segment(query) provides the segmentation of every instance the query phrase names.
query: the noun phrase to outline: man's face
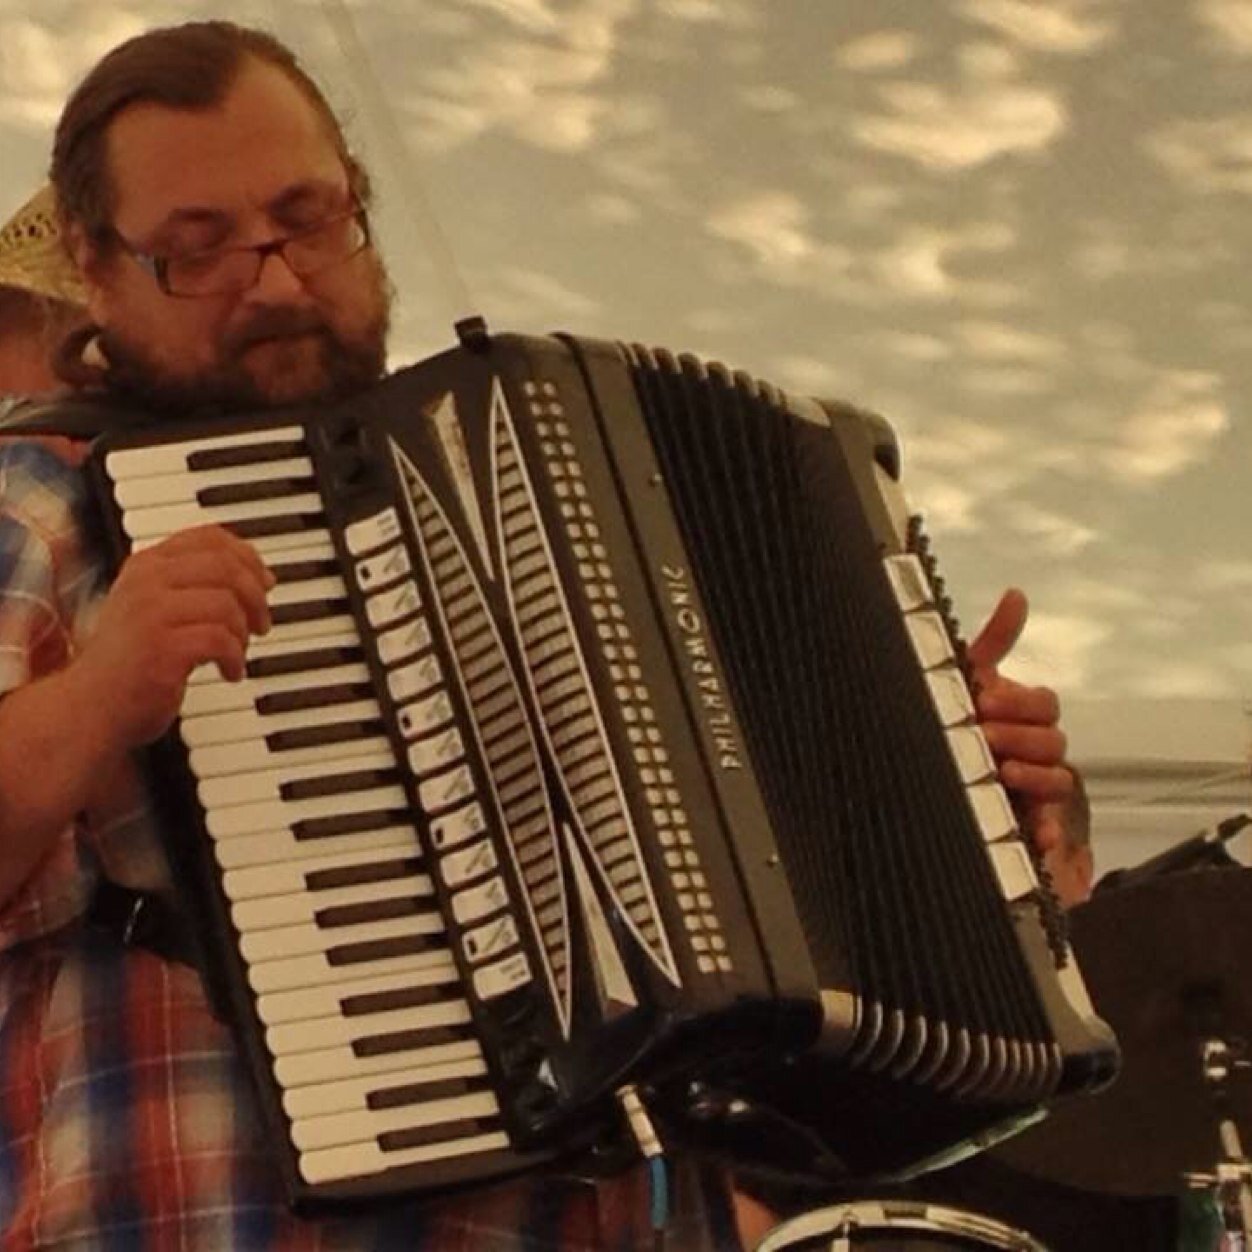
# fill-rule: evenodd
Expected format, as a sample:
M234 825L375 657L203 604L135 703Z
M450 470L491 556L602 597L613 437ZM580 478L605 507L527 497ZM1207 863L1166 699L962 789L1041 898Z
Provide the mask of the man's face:
M277 255L267 256L254 286L240 293L183 298L166 295L136 259L120 249L103 257L81 252L93 316L117 383L149 402L165 408L233 411L352 393L376 380L383 370L389 304L385 274L371 247L302 279ZM206 110L177 110L151 104L132 105L111 121L107 136L109 171L117 195L113 227L134 249L162 258L265 243L293 235L353 207L347 172L323 120L281 70L249 60L221 104Z

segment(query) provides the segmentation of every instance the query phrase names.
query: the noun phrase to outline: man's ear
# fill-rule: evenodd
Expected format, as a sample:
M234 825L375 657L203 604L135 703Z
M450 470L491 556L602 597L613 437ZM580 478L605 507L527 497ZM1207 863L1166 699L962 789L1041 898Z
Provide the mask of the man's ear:
M110 259L103 255L98 245L93 242L79 222L62 223L62 239L71 259L81 276L87 297L87 307L91 320L99 323L101 319L103 295L102 277Z

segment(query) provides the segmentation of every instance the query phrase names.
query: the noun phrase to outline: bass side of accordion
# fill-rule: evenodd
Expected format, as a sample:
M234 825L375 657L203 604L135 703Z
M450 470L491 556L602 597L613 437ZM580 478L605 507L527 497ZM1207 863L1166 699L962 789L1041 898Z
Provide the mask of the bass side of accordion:
M1055 1095L1105 1082L1116 1063L1112 1040L1087 1003L1050 893L1040 882L973 715L957 637L923 534L900 517L890 434L844 407L792 400L760 382L693 359L591 340L495 336L420 363L345 404L189 426L158 425L104 439L93 462L117 556L188 526L217 520L255 543L279 580L270 600L276 628L251 646L243 684L194 674L177 727L154 756L171 851L218 1003L236 1027L296 1203L354 1200L496 1176L583 1149L610 1123L613 1093L634 1084L671 1140L787 1171L830 1177L898 1169L1020 1120Z

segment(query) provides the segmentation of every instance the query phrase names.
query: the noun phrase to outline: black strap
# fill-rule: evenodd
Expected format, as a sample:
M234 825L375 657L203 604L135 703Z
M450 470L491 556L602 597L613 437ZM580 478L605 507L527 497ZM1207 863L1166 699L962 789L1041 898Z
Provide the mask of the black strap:
M121 886L108 880L100 880L87 913L87 924L94 930L107 934L124 946L144 948L165 959L192 965L196 964L194 945L183 918L169 899L158 894L141 892Z

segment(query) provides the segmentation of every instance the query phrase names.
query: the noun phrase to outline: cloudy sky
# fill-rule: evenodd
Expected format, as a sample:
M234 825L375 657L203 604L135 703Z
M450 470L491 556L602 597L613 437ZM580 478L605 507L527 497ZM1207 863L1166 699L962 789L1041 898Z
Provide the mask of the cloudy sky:
M852 399L886 414L903 438L907 488L927 517L965 622L977 623L1005 584L1024 585L1035 606L1017 673L1055 685L1071 700L1142 701L1168 719L1172 703L1207 701L1230 721L1252 698L1252 552L1248 547L1252 317L1247 261L1252 235L1252 0L364 0L346 7L310 0L202 4L140 0L106 6L59 0L0 0L0 211L16 206L40 177L58 104L88 64L117 40L148 25L214 14L261 22L288 38L323 79L380 180L380 230L401 298L394 355L399 363L448 347L455 315L479 310L495 329L565 330L691 350L748 370L787 389ZM440 284L421 200L442 224L469 301Z

